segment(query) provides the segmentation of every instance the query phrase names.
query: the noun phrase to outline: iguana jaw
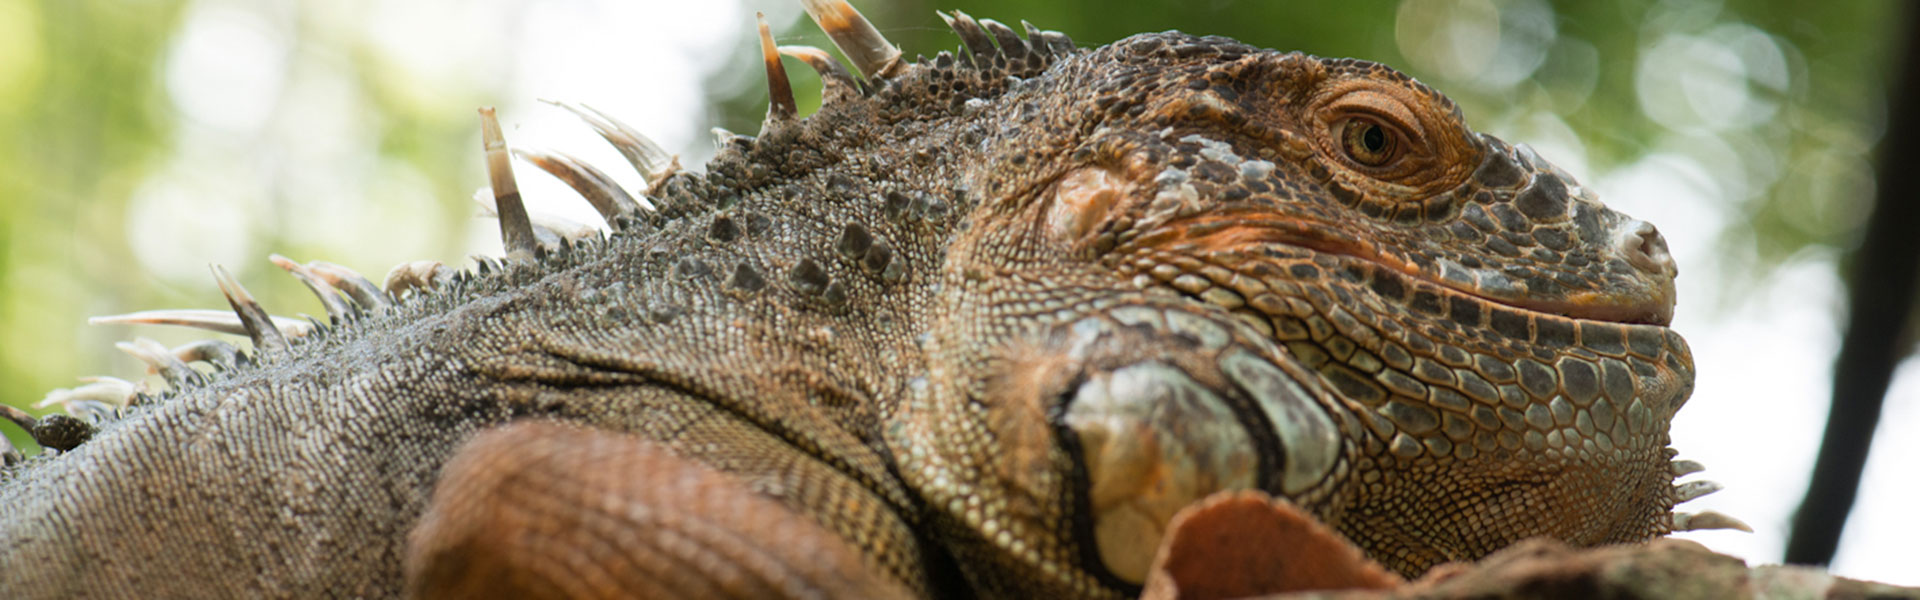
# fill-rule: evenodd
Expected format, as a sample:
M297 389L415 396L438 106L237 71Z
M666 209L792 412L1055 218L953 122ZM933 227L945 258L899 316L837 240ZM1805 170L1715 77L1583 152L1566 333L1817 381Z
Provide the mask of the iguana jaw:
M1240 251L1273 244L1367 261L1486 302L1532 313L1621 324L1666 326L1671 323L1677 298L1674 279L1678 271L1662 237L1652 225L1606 208L1590 191L1524 146L1514 149L1488 136L1482 165L1466 183L1419 202L1407 201L1414 219L1452 221L1449 227L1428 226L1437 236L1407 235L1406 214L1385 215L1386 223L1349 210L1328 211L1326 206L1196 197L1186 171L1148 163L1084 166L1061 173L1049 185L1040 221L1049 235L1112 256L1149 248L1194 254ZM1322 186L1334 202L1348 202L1350 183L1331 179ZM1228 145L1191 134L1180 141L1196 141L1218 153ZM1135 223L1140 232L1118 234L1110 229L1115 221ZM1442 215L1428 216L1421 203L1445 207Z
M1319 222L1282 216L1261 218L1256 225L1237 215L1219 215L1196 220L1189 228L1218 232L1196 240L1202 247L1221 248L1259 244L1281 244L1317 252L1347 257L1387 267L1406 276L1438 285L1483 301L1537 313L1571 318L1635 325L1670 325L1677 298L1672 276L1655 272L1619 281L1617 286L1572 291L1557 297L1530 296L1527 282L1490 269L1468 269L1445 259L1422 266L1406 254L1393 252L1372 244L1357 242L1348 234ZM1632 220L1618 236L1617 251L1623 258L1630 253L1648 254L1638 248L1656 243L1631 232L1646 223ZM1237 227L1221 229L1207 226L1207 221L1220 219L1241 221ZM1660 255L1665 255L1664 241L1658 241Z
M1262 318L1286 355L1337 400L1333 409L1366 426L1354 474L1398 472L1406 465L1426 465L1417 476L1402 476L1385 491L1351 477L1328 503L1302 503L1377 559L1412 577L1441 561L1475 559L1525 537L1545 535L1579 545L1639 541L1667 533L1676 493L1664 431L1693 386L1692 358L1681 338L1665 326L1620 324L1480 305L1484 330L1469 337L1441 337L1454 326L1448 314L1424 314L1412 298L1430 297L1447 312L1472 303L1476 298L1382 264L1346 255L1268 243L1200 257L1201 266L1161 281L1152 268L1141 269L1151 292L1175 292L1192 302L1228 309L1233 316ZM1452 497L1432 490L1472 490L1473 505L1420 505ZM1488 325L1495 310L1519 321L1518 331ZM1527 483L1482 490L1475 481L1508 478ZM1225 279L1202 274L1220 265L1230 265ZM1190 273L1211 283L1196 289ZM1261 288L1238 281L1259 278ZM1326 294L1296 294L1307 288Z
M1667 532L1675 494L1665 434L1668 421L1692 388L1692 360L1683 340L1670 330L1674 270L1656 233L1604 207L1531 154L1492 144L1489 161L1521 175L1493 172L1424 203L1452 212L1372 217L1345 209L1335 192L1280 202L1211 198L1187 173L1235 172L1254 177L1275 171L1202 136L1162 135L1225 167L1120 164L1109 173L1074 173L1058 182L1042 220L1053 233L1099 252L1102 260L1151 296L1168 293L1218 308L1267 333L1287 349L1284 361L1306 369L1344 413L1367 428L1354 473L1401 473L1397 480L1350 482L1329 502L1304 504L1391 568L1413 576L1442 561L1477 558L1524 537L1544 535L1583 545L1643 540ZM1571 240L1573 261L1547 262L1537 252L1517 261L1490 260L1447 223L1466 225L1469 210L1511 218L1526 203L1538 221L1499 222L1477 231L1490 247L1526 232L1535 251ZM1131 217L1133 233L1107 234L1088 214ZM1432 504L1452 496L1431 490L1452 490L1475 505ZM1496 489L1479 489L1487 479L1525 482Z

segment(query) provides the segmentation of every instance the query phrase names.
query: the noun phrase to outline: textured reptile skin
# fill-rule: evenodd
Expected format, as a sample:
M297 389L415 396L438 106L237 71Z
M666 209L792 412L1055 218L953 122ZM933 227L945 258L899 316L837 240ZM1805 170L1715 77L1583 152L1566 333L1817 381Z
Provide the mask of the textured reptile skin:
M645 209L616 219L616 234L458 275L206 379L126 411L73 450L6 469L0 487L0 597L400 595L459 596L469 592L606 595L1118 597L1135 594L1172 512L1216 491L1248 487L1286 498L1403 575L1545 535L1579 546L1646 540L1669 532L1676 492L1666 425L1692 388L1692 358L1670 320L1675 270L1652 226L1611 211L1531 151L1472 131L1445 97L1380 64L1283 53L1177 33L1139 35L1090 52L1030 28L1027 42L998 24L960 16L953 22L968 51L905 63L854 52L869 85L834 79L820 113L799 120L777 101L758 137L733 137L703 172L660 171ZM829 13L829 31L855 28Z

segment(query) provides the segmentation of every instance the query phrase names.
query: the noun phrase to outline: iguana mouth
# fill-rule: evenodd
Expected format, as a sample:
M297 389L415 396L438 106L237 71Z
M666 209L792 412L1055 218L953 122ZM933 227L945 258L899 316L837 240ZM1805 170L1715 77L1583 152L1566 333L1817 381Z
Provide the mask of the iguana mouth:
M1489 303L1538 314L1630 325L1670 326L1676 299L1673 281L1674 269L1663 239L1644 221L1630 220L1616 229L1608 254L1633 266L1633 276L1613 277L1610 286L1566 291L1557 297L1537 294L1524 280L1493 269L1471 269L1449 258L1418 260L1354 239L1349 233L1312 221L1266 214L1256 215L1241 213L1204 217L1179 227L1187 232L1211 231L1189 241L1205 248L1223 250L1254 248L1263 245L1283 245L1364 262Z
M1298 212L1257 203L1212 208L1204 214L1178 217L1130 240L1104 243L1190 254L1244 253L1265 246L1284 246L1361 261L1495 305L1541 315L1628 325L1669 326L1675 311L1677 268L1663 237L1651 224L1609 210L1584 189L1542 161L1545 169L1523 185L1506 188L1515 201L1462 200L1441 240L1399 237L1380 223L1335 220L1310 208ZM1122 198L1149 196L1148 205L1162 205L1169 196L1177 202L1196 202L1183 171L1135 167L1131 169L1091 166L1072 170L1053 180L1042 226L1056 237L1102 243L1101 224L1130 204ZM1511 205L1524 201L1553 206L1559 212L1545 223L1496 224L1486 214L1515 213ZM1526 254L1508 238L1546 239ZM1153 180L1154 193L1144 195L1140 180Z
M1570 318L1634 325L1670 326L1674 312L1676 296L1671 276L1649 276L1613 287L1575 290L1557 298L1534 295L1526 282L1491 269L1469 269L1447 260L1436 261L1436 266L1424 268L1408 259L1383 252L1370 245L1333 242L1321 238L1294 241L1296 245L1313 250L1352 258L1383 266L1408 277L1434 284L1482 301L1526 311ZM1658 255L1666 256L1665 244L1653 233L1655 241L1636 235L1622 236L1614 251L1621 253L1653 254L1637 249L1642 245L1658 245Z

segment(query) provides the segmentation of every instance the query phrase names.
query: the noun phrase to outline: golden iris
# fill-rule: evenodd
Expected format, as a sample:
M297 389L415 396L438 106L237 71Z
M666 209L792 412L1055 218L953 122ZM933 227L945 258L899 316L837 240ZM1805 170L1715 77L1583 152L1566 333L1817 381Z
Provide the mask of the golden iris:
M1393 159L1397 150L1397 138L1392 131L1383 125L1367 119L1353 119L1346 122L1342 128L1342 141L1345 152L1355 162L1368 166L1383 166Z

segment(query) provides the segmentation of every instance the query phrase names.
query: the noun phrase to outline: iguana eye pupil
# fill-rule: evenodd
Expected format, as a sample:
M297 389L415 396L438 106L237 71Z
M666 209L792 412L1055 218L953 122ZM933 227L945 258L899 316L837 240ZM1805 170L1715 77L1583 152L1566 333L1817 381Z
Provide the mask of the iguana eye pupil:
M1366 166L1383 166L1395 158L1396 138L1384 125L1365 119L1354 119L1347 122L1342 129L1342 140L1345 151L1351 160Z

